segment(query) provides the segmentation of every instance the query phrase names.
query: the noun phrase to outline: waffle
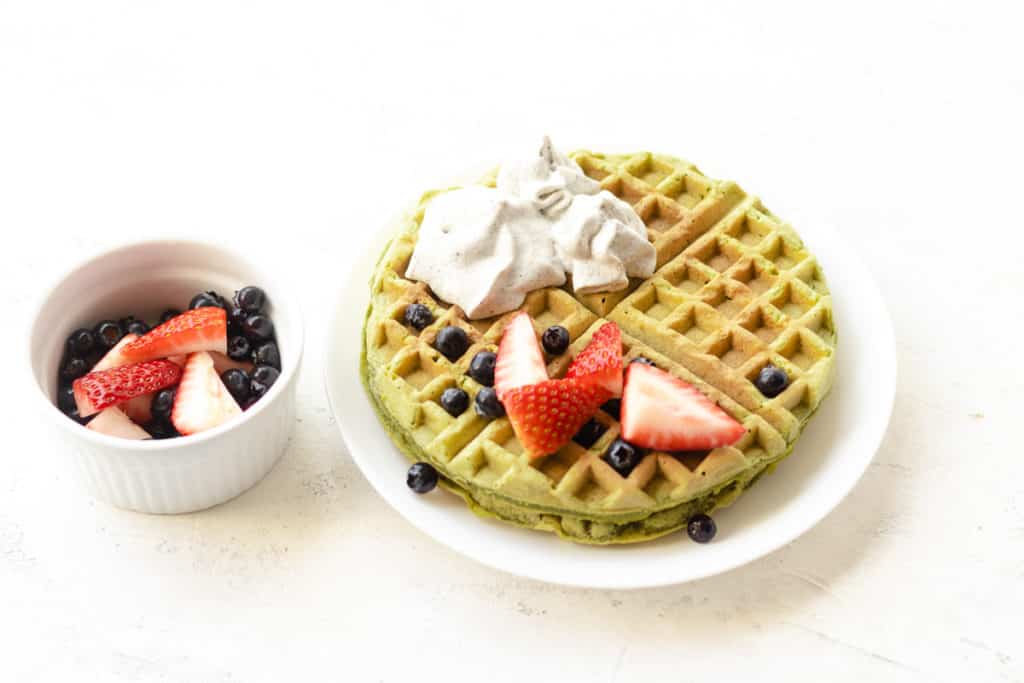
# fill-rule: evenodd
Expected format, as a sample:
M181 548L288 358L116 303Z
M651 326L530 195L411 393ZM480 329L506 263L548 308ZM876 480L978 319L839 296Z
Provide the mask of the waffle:
M507 418L485 419L471 409L454 418L439 405L443 390L457 385L473 398L482 387L466 373L472 357L482 349L496 351L505 324L515 312L483 320L468 320L459 307L438 300L425 284L404 278L425 208L437 192L425 194L380 258L372 282L363 341L362 378L380 419L398 447L412 459L431 462L442 475L442 484L462 497L475 512L531 528L552 531L569 540L604 544L647 540L681 528L692 514L728 504L791 452L794 443L832 385L836 336L829 293L822 270L795 232L734 183L706 178L694 165L672 157L650 154L608 155L583 151L572 154L588 176L634 207L646 225L657 255L656 273L620 292L576 295L570 285L530 292L523 305L539 332L556 323L570 331L570 352L549 361L548 375L559 378L604 321L615 321L622 331L625 363L640 355L695 386L746 427L747 432L737 444L704 452L669 453L649 451L626 478L601 459L620 431L616 417L602 410L596 417L607 429L590 449L571 442L556 453L535 460L527 457ZM449 324L466 330L471 347L452 363L432 347L438 331ZM768 363L786 370L791 382L779 396L766 399L752 382ZM402 323L406 305L424 303L434 313L434 322L419 333ZM480 182L493 186L493 174Z

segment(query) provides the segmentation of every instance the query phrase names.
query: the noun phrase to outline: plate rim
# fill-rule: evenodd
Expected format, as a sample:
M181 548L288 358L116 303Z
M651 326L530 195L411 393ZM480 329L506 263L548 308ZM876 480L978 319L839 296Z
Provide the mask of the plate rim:
M477 527L464 536L433 528L410 510L413 499L403 500L387 484L378 481L373 469L364 463L360 447L341 407L343 398L332 391L332 372L336 364L333 359L342 353L331 342L355 344L357 365L360 358L362 342L360 334L352 340L335 339L337 331L344 326L342 315L353 313L343 305L354 297L363 303L357 317L363 319L373 269L385 247L397 233L398 222L393 220L363 243L359 253L365 254L361 260L355 260L345 282L334 297L323 358L323 380L329 408L350 457L375 491L410 524L437 542L480 564L508 574L553 584L582 588L627 590L677 585L728 572L767 556L801 537L825 519L852 491L873 461L887 433L895 403L898 372L894 326L883 296L870 272L858 255L850 250L839 234L823 226L798 233L804 242L831 241L834 247L826 251L843 253L844 269L858 272L859 294L866 294L879 327L873 331L884 336L882 364L887 370L884 391L884 408L871 413L875 423L870 426L869 439L861 448L866 452L856 469L832 489L833 493L802 522L789 529L783 529L741 556L681 575L669 573L657 579L633 580L609 580L580 574L572 578L523 568L504 565L474 548L473 532L486 530L488 526L459 501L465 512L465 523ZM383 431L361 381L357 381L358 399L370 408L374 429ZM518 529L506 524L511 529L523 534L539 534L536 530ZM558 543L570 543L551 534L545 534ZM818 252L809 246L808 251L817 257ZM404 462L406 456L393 447ZM829 278L829 266L822 267ZM837 368L836 385L841 381ZM359 380L358 367L353 375Z

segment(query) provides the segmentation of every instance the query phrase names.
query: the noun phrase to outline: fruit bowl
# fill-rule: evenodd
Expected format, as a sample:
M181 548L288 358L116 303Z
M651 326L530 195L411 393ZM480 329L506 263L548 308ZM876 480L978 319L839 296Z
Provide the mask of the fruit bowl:
M166 240L135 243L102 253L72 269L44 295L30 326L28 353L35 400L49 429L57 431L65 445L61 453L69 458L86 489L97 498L121 508L150 513L185 513L210 507L237 496L261 480L283 454L294 423L296 383L303 351L303 327L300 309L285 285L268 268L261 268L227 249L193 241ZM120 439L90 430L68 418L56 407L57 373L68 333L88 323L128 312L155 319L169 304L188 301L196 292L212 289L229 292L258 281L270 295L269 310L276 324L282 367L281 375L263 398L240 416L220 426L184 438L140 441Z

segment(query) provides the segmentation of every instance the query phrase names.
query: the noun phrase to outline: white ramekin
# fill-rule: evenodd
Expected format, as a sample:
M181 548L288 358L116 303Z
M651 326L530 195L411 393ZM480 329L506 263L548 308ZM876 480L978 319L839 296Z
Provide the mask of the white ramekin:
M284 453L295 418L295 395L303 348L303 326L300 308L274 273L258 267L228 249L192 241L165 240L135 243L103 253L74 268L45 295L37 310L29 334L29 363L36 391L31 391L43 412L43 425L61 435L67 460L93 496L122 508L150 513L183 513L207 508L237 496L261 480ZM90 431L62 414L56 406L57 372L67 335L76 328L94 325L99 320L132 314L152 320L168 307L184 308L196 292L213 289L228 297L237 289L250 283L266 290L282 356L282 374L269 392L240 417L209 431L176 439L139 441L119 439Z

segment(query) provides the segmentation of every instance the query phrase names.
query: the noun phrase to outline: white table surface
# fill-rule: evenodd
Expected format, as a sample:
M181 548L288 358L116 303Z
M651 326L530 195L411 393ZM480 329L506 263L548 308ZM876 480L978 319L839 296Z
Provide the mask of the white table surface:
M1009 5L862 3L836 8L758 3L759 10L710 2L670 11L622 1L608 6L506 3L500 8L324 3L125 2L4 3L0 9L0 300L4 304L3 351L18 364L31 303L45 285L86 251L140 237L179 234L221 241L275 260L307 294L308 344L293 445L269 478L236 501L200 514L164 518L123 512L90 500L77 489L49 437L24 407L25 385L6 383L0 397L6 441L0 487L0 680L193 681L302 680L405 681L478 674L486 680L801 680L826 670L829 680L1024 680L1024 493L1020 426L1024 372L1016 354L1024 331L1021 191L1024 94L1020 24ZM323 335L329 300L368 234L421 190L472 165L534 147L544 132L564 146L656 148L693 159L710 175L735 178L793 224L830 224L868 261L895 318L901 376L892 424L876 460L851 496L816 528L786 548L739 570L694 584L632 592L574 590L517 579L467 561L416 531L373 493L341 445L322 390Z

